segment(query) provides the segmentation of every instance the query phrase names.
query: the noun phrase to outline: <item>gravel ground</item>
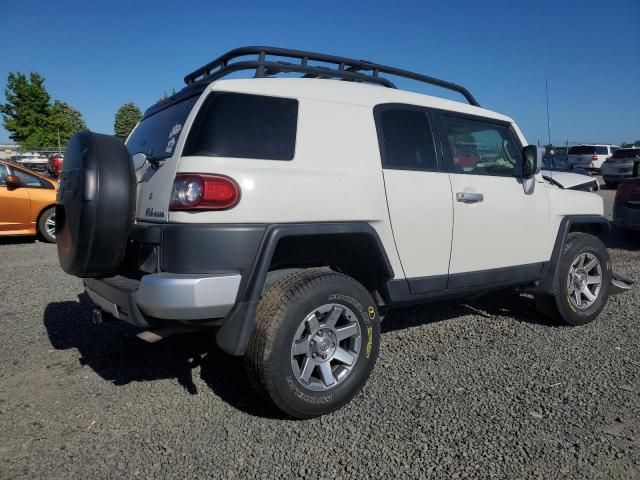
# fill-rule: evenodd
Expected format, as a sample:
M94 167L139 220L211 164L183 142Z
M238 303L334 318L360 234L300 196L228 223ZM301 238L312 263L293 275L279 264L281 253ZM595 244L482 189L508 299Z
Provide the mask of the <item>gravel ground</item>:
M304 422L284 419L263 404L251 390L240 359L224 356L207 336L180 335L151 346L135 339L135 330L119 323L97 327L90 324L90 307L78 280L63 274L58 265L54 246L25 240L0 243L0 342L0 478L293 478L384 478L430 476L448 478L640 478L640 289L611 299L601 316L592 324L577 328L558 327L539 318L530 298L513 293L494 295L468 302L451 302L394 311L384 321L381 354L375 371L359 397L335 414ZM640 280L640 244L625 243L617 231L607 239L615 269ZM613 191L601 191L610 208Z

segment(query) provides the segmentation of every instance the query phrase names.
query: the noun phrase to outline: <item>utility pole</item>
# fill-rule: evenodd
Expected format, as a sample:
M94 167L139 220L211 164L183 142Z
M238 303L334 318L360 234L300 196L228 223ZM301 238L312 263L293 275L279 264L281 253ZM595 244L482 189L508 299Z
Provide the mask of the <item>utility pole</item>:
M548 137L548 145L551 145L550 122L549 103L548 84L548 80L546 77L545 80L546 102L547 123Z
M61 147L60 132L59 127L57 130L58 144L59 153L61 154Z

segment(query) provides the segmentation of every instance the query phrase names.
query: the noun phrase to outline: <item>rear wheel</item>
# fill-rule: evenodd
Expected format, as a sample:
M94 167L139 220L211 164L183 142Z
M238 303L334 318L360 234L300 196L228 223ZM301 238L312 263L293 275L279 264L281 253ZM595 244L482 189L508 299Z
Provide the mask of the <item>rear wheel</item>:
M365 288L352 278L326 269L307 269L292 274L273 285L263 296L258 305L255 326L245 358L248 373L254 384L275 406L288 415L298 418L311 418L334 411L350 401L366 382L375 364L378 352L380 333L377 310L373 300Z
M43 240L50 243L56 243L56 222L55 207L50 207L41 214L38 223L38 232Z
M536 296L536 304L540 313L552 319L560 320L569 325L582 325L594 320L604 307L608 298L611 279L611 267L608 253L605 247L597 237L583 233L573 233L568 236L560 262L552 293L548 294L540 294Z

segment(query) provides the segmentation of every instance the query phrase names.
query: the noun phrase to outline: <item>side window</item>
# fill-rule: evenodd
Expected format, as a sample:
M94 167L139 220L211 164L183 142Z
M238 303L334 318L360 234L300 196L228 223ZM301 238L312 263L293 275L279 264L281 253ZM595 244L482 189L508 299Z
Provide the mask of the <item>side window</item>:
M452 161L451 169L452 173L461 173L479 175L502 176L517 176L522 162L522 155L520 146L509 126L478 120L451 116L444 114L443 119Z
M595 147L595 151L597 155L608 155L609 153L609 147L604 146L602 147Z
M292 160L295 152L298 110L298 101L291 99L254 95L231 93L213 93L205 101L196 118L183 153L184 156L194 155L275 160Z
M13 170L13 174L20 179L23 185L27 187L33 187L38 188L43 187L47 187L38 177L27 173L21 170L15 168L11 170Z
M0 186L6 186L6 178L8 174L8 170L6 166L4 164L0 164Z
M392 169L399 169L437 171L437 163L433 137L429 119L425 111L404 107L383 107L377 120L377 125L380 142L383 168Z

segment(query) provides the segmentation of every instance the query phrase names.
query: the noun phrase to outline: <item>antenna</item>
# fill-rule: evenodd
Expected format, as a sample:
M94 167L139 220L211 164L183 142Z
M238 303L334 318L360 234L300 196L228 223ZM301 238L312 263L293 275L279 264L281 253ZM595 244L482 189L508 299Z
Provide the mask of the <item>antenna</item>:
M549 104L548 82L548 80L546 77L545 79L546 103L547 124L548 136L548 145L551 145L550 121Z

